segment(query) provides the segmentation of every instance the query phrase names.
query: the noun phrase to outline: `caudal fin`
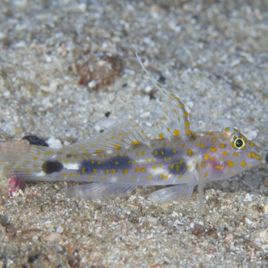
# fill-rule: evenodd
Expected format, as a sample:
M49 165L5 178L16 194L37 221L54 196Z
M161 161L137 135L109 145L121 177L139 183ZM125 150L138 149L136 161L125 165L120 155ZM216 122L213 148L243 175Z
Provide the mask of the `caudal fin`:
M40 146L31 145L25 140L18 141L6 141L0 143L0 168L2 172L5 176L17 175L21 177L29 176L29 177L33 174L38 172L42 170L42 166L45 160L52 156L55 152L54 150L46 147Z

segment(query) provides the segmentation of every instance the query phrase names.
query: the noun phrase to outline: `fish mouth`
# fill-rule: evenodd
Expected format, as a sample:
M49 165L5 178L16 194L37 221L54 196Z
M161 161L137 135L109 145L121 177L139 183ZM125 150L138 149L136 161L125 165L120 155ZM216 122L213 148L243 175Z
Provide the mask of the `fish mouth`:
M257 150L254 152L249 152L248 155L251 159L255 159L256 160L260 163L263 164L268 163L268 152L261 152L261 150Z

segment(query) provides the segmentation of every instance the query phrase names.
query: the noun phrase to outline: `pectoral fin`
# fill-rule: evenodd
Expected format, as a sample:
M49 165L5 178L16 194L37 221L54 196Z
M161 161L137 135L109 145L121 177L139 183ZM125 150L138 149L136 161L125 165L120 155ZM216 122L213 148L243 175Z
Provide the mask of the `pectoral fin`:
M194 185L188 184L182 184L173 186L163 188L154 192L149 195L148 199L154 202L162 204L165 203L174 201L180 199L189 199L193 193Z

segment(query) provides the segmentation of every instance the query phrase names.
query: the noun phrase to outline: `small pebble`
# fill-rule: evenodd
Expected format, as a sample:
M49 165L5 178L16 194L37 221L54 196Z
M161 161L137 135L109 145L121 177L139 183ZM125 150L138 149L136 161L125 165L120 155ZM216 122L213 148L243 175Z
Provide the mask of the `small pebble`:
M252 202L253 200L253 195L248 193L247 193L244 199L245 202Z
M41 86L40 89L45 92L49 93L53 93L57 91L58 85L58 81L51 81L48 85L44 86Z
M205 229L203 225L199 224L195 224L193 228L192 229L192 234L197 236L201 236L205 231Z
M254 238L256 244L259 246L261 246L265 244L268 244L268 231L266 230L261 230L263 231L256 232L255 236L255 240Z
M50 242L54 242L60 239L60 234L58 233L51 233L49 234L45 237L46 242L47 241Z
M39 240L39 236L35 235L32 237L32 241L38 241Z
M61 234L64 230L62 226L59 226L56 228L56 232Z
M267 203L264 207L264 213L267 214L268 214L268 205Z
M52 137L48 139L47 142L50 148L57 149L58 149L62 148L62 144L60 140L53 137Z
M254 222L247 218L245 218L245 223L248 225L253 225Z
M6 91L3 92L3 96L6 98L9 98L10 96L10 92L6 90Z

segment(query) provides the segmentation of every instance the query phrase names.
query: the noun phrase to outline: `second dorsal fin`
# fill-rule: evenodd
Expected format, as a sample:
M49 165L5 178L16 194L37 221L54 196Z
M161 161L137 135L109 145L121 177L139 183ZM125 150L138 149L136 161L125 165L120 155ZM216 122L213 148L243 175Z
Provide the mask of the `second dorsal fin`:
M136 125L132 122L129 121L118 124L111 129L104 133L98 135L87 140L80 142L74 144L63 148L58 152L58 155L84 155L82 154L89 155L100 154L104 153L108 151L114 151L118 150L119 151L122 149L141 144L145 144L150 145L150 140L142 130Z

